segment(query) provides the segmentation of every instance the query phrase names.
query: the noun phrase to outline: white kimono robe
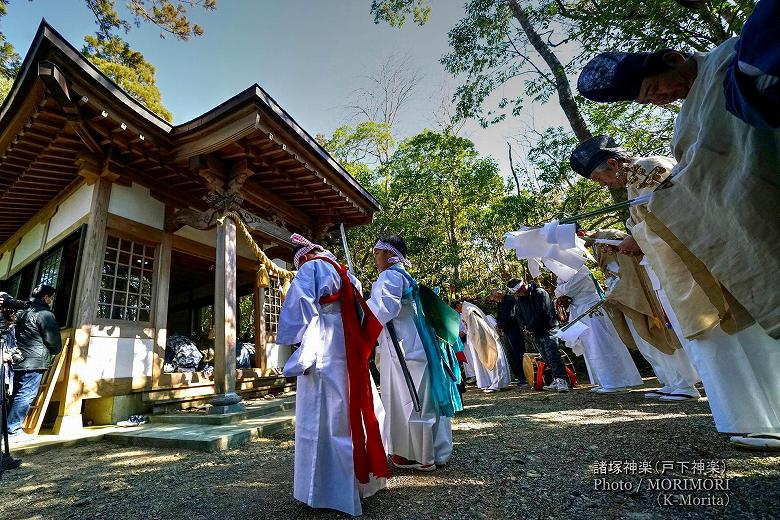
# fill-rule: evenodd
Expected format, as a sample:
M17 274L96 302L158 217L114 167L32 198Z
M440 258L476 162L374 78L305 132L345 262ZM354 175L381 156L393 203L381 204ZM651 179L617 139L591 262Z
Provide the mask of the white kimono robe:
M643 382L634 362L610 320L600 309L595 314L581 320L588 328L579 339L583 349L574 349L575 353L584 355L591 377L591 382L599 384L603 389L614 389L635 386L641 386ZM556 296L566 295L573 300L569 309L571 319L576 319L599 301L600 297L587 267L582 267L569 281L563 282L559 279Z
M683 341L681 325L665 292L662 287L657 293L671 323L703 384L717 430L723 433L780 433L780 379L777 375L780 364L780 349L777 341L771 338L756 324L731 336L726 334L717 326L695 339ZM652 281L657 279L649 263L645 266Z
M332 265L320 260L311 260L302 265L289 289L280 313L277 340L279 344L302 343L285 364L284 376L297 378L295 445L294 498L312 507L334 509L353 515L362 515L361 497L367 497L386 486L386 478L372 479L366 484L360 484L355 477L348 405L349 391L344 332L339 302L322 305L318 301L324 296L337 293L341 285L340 277ZM381 402L374 388L374 406L377 411L377 419L381 421ZM359 288L359 283L353 279L353 283Z
M461 314L461 323L467 334L467 339L463 346L469 366L473 363L472 369L476 378L476 387L485 390L498 390L510 386L511 380L507 358L499 337L495 329L496 324L493 318L485 315L479 308L468 302L463 302L463 310ZM497 357L495 367L491 370L484 366L480 360L472 343L473 338L468 335L469 322L473 325L475 320L483 320L489 335L488 341L494 344L489 347L497 349Z
M658 380L663 386L664 390L670 393L684 393L688 395L700 394L694 385L701 380L690 361L684 348L675 350L673 354L667 354L659 350L642 338L634 326L631 320L627 318L626 322L639 351L651 366ZM608 266L612 277L606 279L607 284L610 289L615 285L620 275L620 268L617 262L611 262ZM649 270L648 275L653 286L653 290L657 293L660 287L657 277ZM687 340L683 337L677 337L682 345Z
M450 417L439 417L433 398L427 359L422 341L418 334L414 321L416 309L411 298L403 298L403 293L410 285L407 279L400 273L392 269L386 269L373 284L368 305L379 321L385 326L392 319L400 346L420 400L422 410L418 413L414 411L412 400L391 339L386 327L381 333L377 353L380 359L380 382L381 396L385 411L383 433L387 454L400 456L423 464L447 464L452 452L452 438Z
M706 54L695 54L697 76L680 108L671 145L678 163L674 170L674 188L658 192L648 207L679 241L700 261L767 332L776 339L780 339L780 258L777 250L780 239L780 129L762 129L749 125L726 110L724 82L736 54L735 45L738 39L731 38ZM778 27L778 20L763 22Z

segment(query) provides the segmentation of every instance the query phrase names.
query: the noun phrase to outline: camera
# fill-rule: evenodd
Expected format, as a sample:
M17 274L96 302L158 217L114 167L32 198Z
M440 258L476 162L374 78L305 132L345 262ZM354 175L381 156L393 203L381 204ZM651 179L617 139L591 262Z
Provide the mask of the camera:
M0 291L0 309L5 315L5 311L16 311L24 309L27 307L28 303L24 301L13 298L8 293Z
M16 346L14 333L12 316L16 311L27 307L27 303L13 298L5 292L0 292L0 352L3 358L0 362L4 362L8 361L14 365L23 361L24 357Z

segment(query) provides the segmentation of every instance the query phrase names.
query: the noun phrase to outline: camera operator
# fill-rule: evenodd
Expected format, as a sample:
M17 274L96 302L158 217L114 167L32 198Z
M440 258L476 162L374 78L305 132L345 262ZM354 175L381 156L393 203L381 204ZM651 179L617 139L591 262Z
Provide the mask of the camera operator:
M21 429L27 413L38 392L43 375L49 366L51 358L62 350L59 327L50 306L54 300L55 289L51 286L42 284L35 287L27 304L27 308L18 312L15 331L18 349L22 359L13 363L14 378L13 391L8 419L8 429L12 439L19 440L26 435Z
M7 293L0 291L0 344L2 355L1 363L8 363L20 361L21 357L16 345L13 323L16 311L21 310L27 307L28 303L24 301L14 299Z

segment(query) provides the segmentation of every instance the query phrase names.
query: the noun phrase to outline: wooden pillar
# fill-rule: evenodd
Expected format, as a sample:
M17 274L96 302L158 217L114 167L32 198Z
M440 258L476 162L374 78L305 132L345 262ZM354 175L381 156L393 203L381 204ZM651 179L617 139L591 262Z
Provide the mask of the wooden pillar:
M260 368L263 375L265 375L267 368L266 343L266 335L265 312L264 308L265 304L265 288L258 285L256 279L255 283L254 300L254 325L255 347L255 368Z
M157 268L154 308L154 320L156 335L154 347L151 388L158 388L160 376L163 372L164 357L167 340L167 319L170 285L171 258L172 248L172 234L166 233L163 237L159 247L156 264Z
M214 308L215 326L215 358L214 362L215 396L210 413L226 413L243 410L244 406L239 395L235 392L236 386L236 353L237 303L236 276L237 272L236 249L236 224L231 218L225 218L222 224L217 224L217 236L215 282L215 304Z
M86 230L78 281L78 292L74 314L74 339L72 352L66 376L64 398L60 401L58 413L53 430L55 434L76 432L83 428L81 411L84 388L90 378L85 369L92 327L96 318L106 235L107 214L112 183L104 177L95 177L90 212Z

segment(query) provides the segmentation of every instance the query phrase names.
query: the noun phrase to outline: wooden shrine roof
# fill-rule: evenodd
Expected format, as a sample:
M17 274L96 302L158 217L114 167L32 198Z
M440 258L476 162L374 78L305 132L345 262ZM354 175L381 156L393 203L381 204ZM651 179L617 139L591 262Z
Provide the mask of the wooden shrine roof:
M173 208L208 209L204 196L219 187L202 174L202 169L219 170L226 180L241 178L242 207L259 216L292 231L321 234L342 222L349 226L370 222L374 212L380 209L379 203L257 84L251 87L195 119L179 125L171 125L144 107L99 71L44 21L40 26L19 75L0 110L0 245L59 193L79 181L78 164L85 156L100 157L101 164L120 175L119 183L136 182L149 188L151 195Z

